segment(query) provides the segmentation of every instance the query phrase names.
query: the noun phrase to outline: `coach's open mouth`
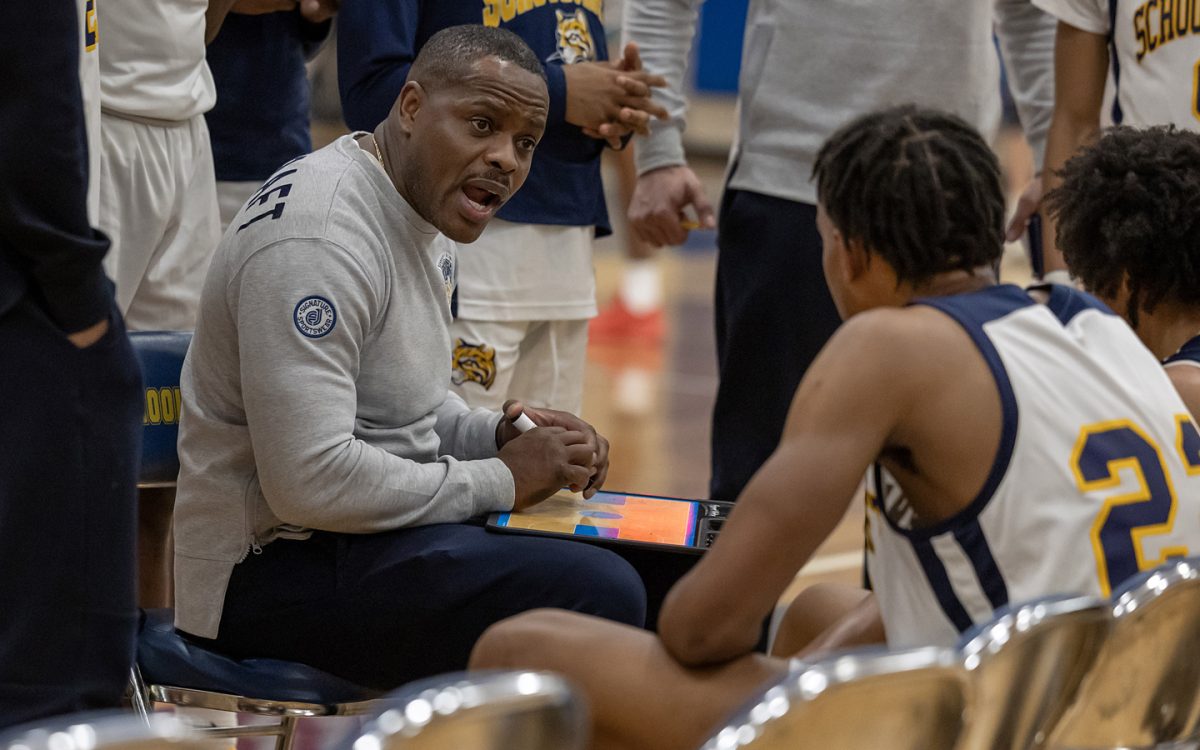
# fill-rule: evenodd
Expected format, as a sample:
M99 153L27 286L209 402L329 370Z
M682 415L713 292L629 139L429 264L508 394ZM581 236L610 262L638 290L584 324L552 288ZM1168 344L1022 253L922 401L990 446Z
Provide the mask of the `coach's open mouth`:
M465 207L469 216L476 221L485 221L495 214L507 199L508 191L506 187L492 180L480 179L473 179L466 182L461 191L464 197Z

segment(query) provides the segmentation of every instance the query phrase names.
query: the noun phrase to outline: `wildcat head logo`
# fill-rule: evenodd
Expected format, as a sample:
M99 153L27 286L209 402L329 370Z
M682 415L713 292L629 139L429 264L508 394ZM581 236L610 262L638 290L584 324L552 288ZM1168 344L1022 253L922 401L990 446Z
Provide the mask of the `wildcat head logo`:
M452 382L456 385L461 385L466 382L474 382L479 384L486 390L490 389L494 382L496 374L495 351L492 347L482 344L476 344L468 342L461 338L456 338L453 356Z
M577 9L573 15L567 15L559 10L555 11L557 20L556 35L557 52L549 58L549 61L561 61L565 64L573 64L579 62L592 61L596 59L596 50L588 25L587 16L583 10Z

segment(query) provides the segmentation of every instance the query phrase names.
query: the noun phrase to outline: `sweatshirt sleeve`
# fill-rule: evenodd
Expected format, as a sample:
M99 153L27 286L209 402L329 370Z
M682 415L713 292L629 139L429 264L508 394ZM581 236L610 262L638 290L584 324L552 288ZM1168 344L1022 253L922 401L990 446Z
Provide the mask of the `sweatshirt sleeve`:
M995 28L1008 74L1009 85L1026 138L1034 153L1035 169L1041 170L1044 158L1046 137L1054 109L1054 54L1057 20L1028 0L995 0Z
M471 409L462 398L452 391L448 391L446 398L435 412L437 419L435 427L444 451L458 459L473 460L497 457L496 431L502 415L498 412L482 408Z
M338 13L338 80L344 119L350 130L372 130L385 119L404 85L416 52L416 43L421 0L345 0Z
M370 533L402 527L460 521L481 513L512 508L514 489L511 473L498 458L461 461L448 455L425 464L395 455L356 438L357 378L362 347L382 306L376 280L382 278L381 269L366 270L352 254L323 240L290 240L263 248L242 266L227 289L227 301L236 318L245 414L263 494L275 515L284 522L308 528L347 533ZM313 312L310 324L302 330L295 317L305 302ZM433 429L439 410L414 422L413 430Z
M669 112L669 120L651 120L651 135L637 137L635 155L639 175L660 167L679 165L686 163L682 140L686 113L686 99L684 95L684 81L702 0L642 0L625 4L623 23L624 31L623 44L634 41L638 44L644 68L647 72L662 75L667 79L667 86L653 90L653 99Z
M0 23L0 70L7 72L6 89L0 103L0 253L38 289L50 316L68 334L105 320L111 307L112 290L100 264L110 245L106 237L91 227L87 217L88 154L79 74L80 30L75 5L67 0L16 0L5 9L6 23Z

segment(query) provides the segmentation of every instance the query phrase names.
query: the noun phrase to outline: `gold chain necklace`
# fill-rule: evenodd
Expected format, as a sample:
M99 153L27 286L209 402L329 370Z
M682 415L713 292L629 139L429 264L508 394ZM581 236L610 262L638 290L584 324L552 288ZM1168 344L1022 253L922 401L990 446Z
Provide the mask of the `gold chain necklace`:
M377 139L375 135L371 134L373 144L375 153L380 164L386 168L384 164L384 160L380 150L379 144Z

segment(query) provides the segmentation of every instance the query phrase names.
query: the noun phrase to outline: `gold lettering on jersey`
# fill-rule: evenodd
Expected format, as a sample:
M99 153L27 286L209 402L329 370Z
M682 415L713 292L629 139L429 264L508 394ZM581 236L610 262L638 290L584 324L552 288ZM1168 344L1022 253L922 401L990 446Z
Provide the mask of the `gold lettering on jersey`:
M95 50L97 46L98 34L98 27L96 9L95 4L96 0L86 0L85 7L84 50L89 52Z
M170 425L177 424L182 410L180 387L169 387L155 388L151 387L145 390L145 402L143 420L143 425Z
M491 27L498 27L503 23L507 23L524 14L550 4L557 5L570 5L581 6L603 20L603 0L482 0L482 24Z
M1134 10L1132 18L1133 32L1138 44L1136 58L1140 64L1144 57L1173 41L1187 37L1200 35L1200 0L1147 0Z

